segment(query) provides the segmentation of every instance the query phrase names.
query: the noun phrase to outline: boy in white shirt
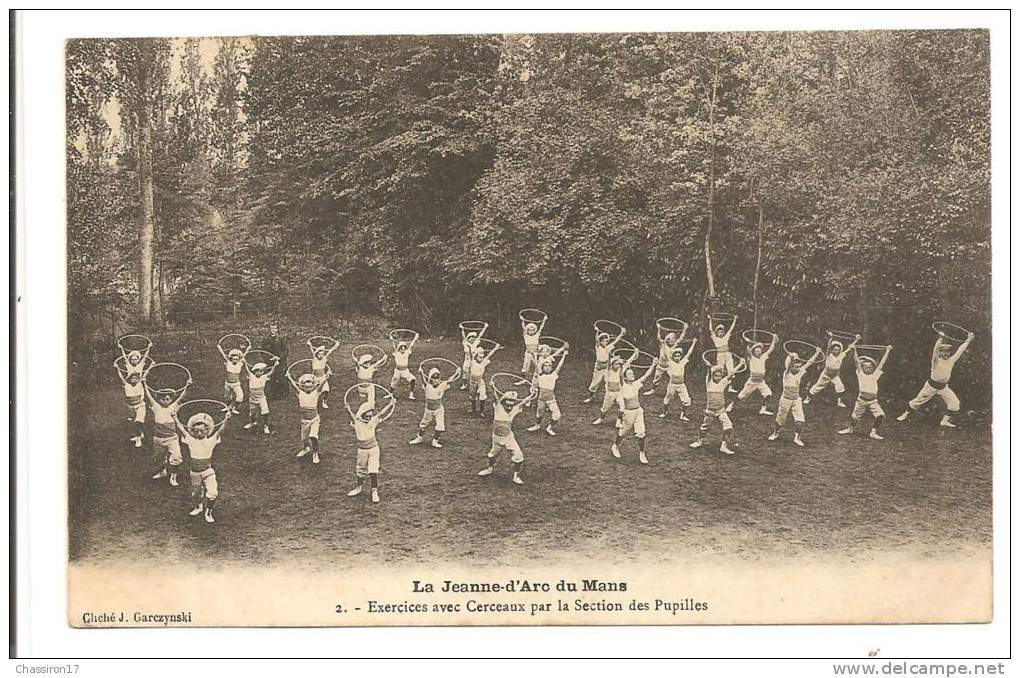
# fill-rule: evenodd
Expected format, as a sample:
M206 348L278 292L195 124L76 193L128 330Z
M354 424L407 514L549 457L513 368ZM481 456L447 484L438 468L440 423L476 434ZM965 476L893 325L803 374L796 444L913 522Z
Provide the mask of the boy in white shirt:
M773 441L778 439L781 429L786 423L788 416L792 415L794 422L794 443L798 446L803 447L802 433L804 418L803 402L800 393L801 383L808 367L821 357L821 350L816 348L812 357L805 362L797 353L791 353L787 358L783 375L782 390L772 433L768 436L768 440Z
M302 447L295 457L300 458L312 453L312 464L320 464L320 458L318 453L319 445L319 438L320 418L318 406L321 386L323 381L318 380L312 373L307 373L300 376L296 382L288 372L287 378L296 391L301 418L301 437ZM328 379L331 370L327 366L325 375Z
M662 402L663 406L658 418L667 418L673 397L678 397L680 402L680 420L689 421L686 411L691 405L691 401L685 381L685 371L697 342L696 338L690 342L689 348L685 353L681 348L677 348L667 355L665 369L668 379L666 391Z
M842 343L830 335L824 366L816 381L809 390L808 396L803 399L804 404L808 404L813 396L821 393L831 382L837 396L837 407L846 408L843 398L846 388L840 376L840 372L845 356L856 347L862 337L858 334L850 344L844 347Z
M545 431L552 436L556 435L555 428L561 418L561 412L555 397L555 386L569 348L569 344L564 344L541 363L541 370L535 380L537 402L535 416L535 424L526 430L534 432L542 429L542 416L547 409L550 414L550 419Z
M443 398L453 382L460 378L460 369L455 370L452 376L445 380L441 378L440 368L432 366L427 375L422 372L422 380L424 385L425 407L416 437L408 442L411 446L423 442L425 433L430 425L434 425L434 430L431 445L435 448L443 448L440 439L445 430L445 407L443 403Z
M604 382L611 358L612 351L623 336L626 330L621 326L618 335L614 338L607 333L595 330L595 363L590 384L588 388L588 397L582 402L591 403L594 399L598 387Z
M376 437L377 426L390 415L395 406L394 399L377 411L373 384L370 388L371 393L367 402L361 404L351 420L351 424L355 431L357 442L356 477L356 486L347 493L350 498L362 494L365 478L369 478L371 503L379 503L378 480L380 469L380 450Z
M269 364L261 362L254 364L249 372L248 380L249 394L249 422L242 427L246 430L254 430L257 435L260 429L266 435L270 435L269 415L270 411L265 390L267 384L271 378L279 362L279 358L272 356Z
M645 429L644 412L639 401L643 384L655 369L658 359L654 358L645 373L638 377L631 366L638 354L636 350L633 355L623 364L623 379L616 399L621 412L615 440L611 447L611 453L614 459L621 459L620 446L624 435L633 430L639 449L639 463L648 464L645 447Z
M408 400L414 400L417 381L414 375L409 368L409 363L413 348L419 337L416 331L409 340L399 340L393 339L393 346L394 370L390 384L391 390L395 390L402 381L408 382L409 386Z
M183 441L189 447L191 495L195 505L188 515L195 516L204 513L204 520L208 523L215 523L213 511L215 501L218 497L218 484L215 470L212 466L213 449L221 442L221 432L231 415L231 410L227 407L223 421L219 426L215 426L212 417L205 413L198 413L189 418L186 428L174 413L174 417Z
M879 386L879 380L883 373L883 368L893 346L889 345L878 362L868 356L859 356L855 346L854 355L859 387L859 393L851 414L851 418L848 426L837 432L842 435L852 434L863 415L867 412L871 413L874 420L869 437L876 440L884 440L879 431L880 427L884 420L885 414L878 400Z
M937 394L946 405L947 412L943 415L940 425L949 428L957 428L951 417L960 410L960 401L949 385L953 369L956 363L969 346L975 336L973 332L968 332L968 336L954 352L950 343L940 334L934 345L931 361L930 377L897 420L902 421Z

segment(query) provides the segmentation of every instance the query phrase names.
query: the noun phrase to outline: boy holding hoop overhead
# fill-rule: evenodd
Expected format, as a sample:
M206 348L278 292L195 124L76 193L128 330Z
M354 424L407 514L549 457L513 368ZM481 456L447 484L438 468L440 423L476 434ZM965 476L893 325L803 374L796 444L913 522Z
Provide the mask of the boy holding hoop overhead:
M179 486L178 477L178 470L183 461L175 418L179 403L184 396L188 387L192 383L190 372L184 367L174 363L162 363L151 366L143 380L147 397L153 413L153 454L157 470L151 479L158 480L169 476L169 484L174 487ZM184 384L177 388L151 386L149 382L154 375L153 368L165 372L167 368L179 370Z
M651 359L649 366L639 379L631 366L641 353L636 347L631 355L622 365L622 371L623 379L616 397L620 413L618 420L616 437L611 447L612 458L621 459L619 447L624 435L632 430L638 442L640 463L647 465L648 461L645 452L645 426L643 410L640 403L641 389L645 380L651 375L657 365L657 359L652 356L647 356Z
M413 348L420 335L412 330L398 329L390 332L389 337L393 345L394 370L389 387L395 390L402 381L407 381L409 385L408 400L414 400L417 380L409 369L409 362Z
M794 421L794 443L798 446L803 447L804 443L801 437L804 418L803 402L800 393L801 383L804 375L809 366L818 360L822 354L821 349L805 342L793 341L788 341L784 346L788 354L783 375L783 388L772 433L768 436L768 440L774 441L779 438L781 428L785 425L788 417L791 413ZM796 350L798 348L813 349L812 357L805 361Z
M710 334L713 345L716 350L715 356L717 361L717 365L726 367L728 373L735 374L733 355L730 351L729 342L737 320L737 314L719 313L709 314ZM727 391L735 391L730 380Z
M378 488L378 477L380 470L380 450L376 437L377 426L390 417L395 407L395 399L385 389L374 384L368 384L368 400L360 404L356 412L348 411L357 438L356 479L356 486L346 493L348 497L356 497L362 493L365 478L369 478L371 491L371 503L380 503ZM376 388L383 390L388 401L381 409L377 409ZM359 388L356 384L352 389Z
M676 318L668 317L656 320L657 339L659 346L659 356L651 386L641 395L653 395L662 378L666 375L669 361L674 351L685 336L687 331L687 323Z
M727 411L725 393L734 376L745 367L742 360L738 367L731 358L721 360L712 353L718 353L719 349L711 349L703 353L703 360L708 368L706 376L706 404L703 421L699 428L699 437L688 446L693 449L701 448L704 443L704 438L709 429L713 419L718 419L722 428L722 436L720 451L728 455L735 454L728 444L733 430L733 425Z
M561 418L561 412L558 406L555 395L555 386L569 348L569 343L565 343L542 362L540 371L535 380L537 402L535 416L535 424L526 430L534 432L542 429L542 416L546 409L550 412L550 420L545 431L552 436L556 435L555 427Z
M120 361L114 361L118 376L123 385L125 400L131 425L132 434L129 439L136 448L141 448L144 436L144 423L146 418L145 389L142 379L142 372L138 371L130 372L125 372Z
M249 422L242 427L246 430L254 430L257 435L261 425L261 429L265 435L270 435L269 416L270 411L266 391L266 387L279 363L279 358L264 351L252 351L246 357L246 367L248 363L248 356L257 354L260 361L248 366L249 408Z
M680 346L681 342L677 342L677 346L666 357L665 371L668 376L667 388L662 402L663 406L658 418L666 418L673 398L678 396L680 403L680 421L689 421L686 411L692 404L685 382L685 375L686 367L698 340L694 338L687 341L690 345L685 353ZM662 367L661 362L656 368Z
M213 507L218 495L218 484L215 471L212 465L213 450L221 441L221 433L231 414L230 407L223 407L223 421L216 424L210 414L203 412L196 413L188 418L186 427L181 422L176 411L174 419L181 434L182 439L189 449L191 490L192 500L196 503L189 515L196 516L204 512L204 520L208 523L214 523Z
M737 401L743 401L754 392L758 391L764 399L759 410L759 415L769 415L774 414L768 408L770 399L773 394L765 379L767 367L767 361L778 342L778 335L762 330L746 330L743 336L747 343L749 375L747 380L737 396ZM767 347L763 342L756 339L760 333L771 337ZM727 408L727 412L731 411L733 406L732 401Z
M920 390L915 398L910 401L907 408L897 419L904 422L911 414L937 394L945 404L947 410L940 422L940 427L957 428L951 417L960 410L960 401L949 385L953 369L956 363L972 342L974 333L949 323L934 323L933 327L938 335L933 348L931 363L930 377ZM962 332L966 332L966 338L962 340L954 352L951 342L960 340L946 334L945 330Z
M857 346L861 338L861 334L851 335L844 333L837 333L830 330L827 334L829 339L823 369L815 383L809 390L809 395L802 400L807 405L812 397L823 391L831 381L837 397L837 407L846 408L843 398L845 387L839 373L846 355ZM841 338L850 340L845 348Z
M419 365L419 372L422 376L425 398L425 407L416 437L408 442L412 445L421 444L428 427L434 424L434 431L431 443L433 448L443 448L440 439L445 430L445 408L443 404L443 398L453 382L460 378L460 369L451 361L441 358L428 358ZM447 365L452 369L451 377L442 379L440 365Z
M468 370L468 394L471 404L471 414L475 413L476 407L480 418L485 416L485 406L488 395L485 382L485 372L491 361L492 355L503 347L499 344L490 340L484 340L492 345L487 352L480 337L476 342L472 358L469 363Z
M525 352L521 372L525 376L534 374L538 370L540 337L548 318L545 313L537 309L524 309L518 314L521 322L523 340L525 345Z
M315 336L308 339L307 344L312 353L311 363L312 373L320 383L319 406L323 409L329 409L328 400L330 389L327 373L329 356L339 347L339 341L329 337L321 336Z
M307 361L298 361L287 368L286 375L288 380L294 388L297 395L301 419L301 437L302 447L295 457L300 458L312 453L312 464L319 464L320 460L318 452L320 418L318 406L321 386L323 382L318 379L311 373L302 374L296 381L291 374L291 369L296 365ZM326 370L326 378L331 373L328 364Z
M613 405L617 403L617 398L622 384L623 374L624 358L619 355L620 349L618 348L616 353L611 357L605 377L605 387L603 399L598 416L592 421L592 425L600 425L605 419ZM627 349L638 351L634 345L623 340L627 345Z
M244 401L244 395L240 381L240 374L244 364L244 357L251 348L251 342L241 334L228 334L220 339L217 344L217 348L223 358L226 371L226 376L224 384L224 397L232 414L240 414L239 404ZM236 339L237 345L225 351L224 342L229 339Z
M466 390L468 387L471 363L473 359L474 352L489 326L487 322L477 321L462 321L459 326L462 336L463 359L461 369L461 373L463 380L459 390Z
M524 410L536 394L529 389L529 395L520 400L518 392L513 390L499 391L496 382L497 377L510 377L514 375L494 375L491 385L496 397L493 409L493 419L492 442L487 457L487 466L476 475L484 477L493 474L497 454L503 451L511 452L512 482L519 485L524 483L520 475L524 460L524 455L513 433L512 426L514 418ZM527 385L527 381L515 380L516 385Z
M624 335L626 331L623 326L608 320L601 320L594 323L595 335L595 363L590 384L588 388L588 397L582 402L591 403L595 396L597 389L605 379L612 353L618 342ZM611 335L610 330L616 330L615 336Z
M859 394L851 414L851 418L848 426L837 433L843 435L852 434L863 415L870 411L874 419L869 437L876 440L884 440L878 431L885 418L885 414L878 400L879 380L883 373L883 367L893 346L888 345L877 363L872 357L865 355L859 355L857 347L853 348L859 387Z

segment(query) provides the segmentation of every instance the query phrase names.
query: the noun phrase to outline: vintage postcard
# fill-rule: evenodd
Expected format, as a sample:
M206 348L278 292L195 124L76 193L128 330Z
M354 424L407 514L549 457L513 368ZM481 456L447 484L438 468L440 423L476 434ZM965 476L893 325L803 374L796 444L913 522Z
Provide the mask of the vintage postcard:
M992 374L989 39L985 30L420 35L74 39L65 43L68 299L68 623L74 627L193 626L636 625L981 622L992 620Z

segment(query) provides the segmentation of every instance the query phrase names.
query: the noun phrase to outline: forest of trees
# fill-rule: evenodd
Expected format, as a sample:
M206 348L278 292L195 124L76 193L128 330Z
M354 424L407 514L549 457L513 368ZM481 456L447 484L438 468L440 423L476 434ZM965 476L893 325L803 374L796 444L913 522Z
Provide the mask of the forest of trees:
M985 31L886 31L882 32L615 34L100 40L71 41L67 47L67 145L70 321L72 334L93 314L118 311L139 327L186 323L227 313L237 304L279 314L315 307L319 313L371 313L426 332L447 332L462 318L479 315L512 323L520 306L539 306L579 335L595 315L646 328L661 314L696 319L707 307L739 312L742 322L787 333L831 326L863 330L867 339L923 355L930 351L932 319L952 320L979 333L975 348L989 375L991 315L989 48Z

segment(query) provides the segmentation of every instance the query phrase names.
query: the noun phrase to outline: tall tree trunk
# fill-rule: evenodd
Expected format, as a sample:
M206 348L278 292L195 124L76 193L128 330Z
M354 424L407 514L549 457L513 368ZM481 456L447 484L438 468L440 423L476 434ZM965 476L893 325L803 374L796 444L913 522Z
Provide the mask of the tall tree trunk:
M153 63L153 47L150 40L141 40L136 74L138 91L138 98L136 106L137 128L136 144L140 206L138 221L139 253L138 264L138 306L139 320L146 324L152 320L154 260L154 234L155 230L153 177L152 170L152 122L151 71Z
M753 329L758 330L759 309L758 298L761 264L762 266L763 242L763 208L760 202L757 203L758 217L757 240L757 255L753 285Z
M709 175L709 187L707 201L708 214L704 242L704 251L707 287L709 300L714 301L717 296L715 286L711 252L711 244L714 226L714 202L716 141L715 134L715 111L718 87L718 68L713 72L712 86L708 111L710 142Z

